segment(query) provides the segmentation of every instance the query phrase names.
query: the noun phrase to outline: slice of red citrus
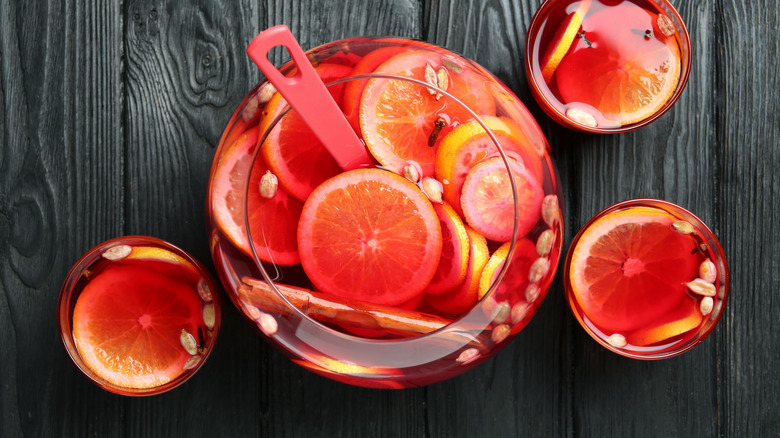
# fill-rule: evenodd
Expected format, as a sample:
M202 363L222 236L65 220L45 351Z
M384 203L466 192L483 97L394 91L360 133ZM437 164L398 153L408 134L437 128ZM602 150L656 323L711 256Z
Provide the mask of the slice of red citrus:
M429 176L433 174L436 143L455 125L466 122L473 117L465 109L446 97L438 99L425 87L405 81L381 79L371 79L364 88L360 105L360 124L363 138L372 155L379 163L393 171L400 171L409 160L419 163L425 175ZM452 68L452 59L444 63L442 53L421 50L410 50L396 55L379 66L374 72L410 77L424 81L427 66L434 71L442 70L447 78L447 91L456 96L479 115L495 115L495 102L484 85L487 80L470 68L458 65L456 69ZM439 117L446 123L434 138L433 144L429 145L436 121Z
M287 194L303 202L315 187L327 179L337 174L342 170L324 146L317 138L297 112L291 110L275 125L265 140L261 149L265 162L278 179L280 184ZM328 83L346 76L352 71L351 67L335 64L320 64L315 69L323 82ZM286 101L278 94L269 102L267 119L272 119L286 107ZM338 84L327 88L334 99L340 103L344 84Z
M258 126L250 129L236 139L234 143L224 145L225 151L221 152L221 156L211 178L209 188L210 210L211 217L225 236L238 248L246 254L251 254L244 224L244 198L243 183L249 175L251 169L252 155L258 141Z
M345 83L343 94L343 106L345 115L356 132L360 133L359 112L361 97L368 79L361 79L359 80L353 80ZM379 48L368 53L356 64L349 76L354 76L372 73L377 67L393 56L403 51L408 49L402 46L389 46Z
M272 198L267 198L262 195L260 189L261 180L268 170L261 156L257 156L250 175L246 206L248 213L249 230L252 238L253 246L260 260L280 265L291 265L300 263L296 234L303 204L287 195L285 191L279 186Z
M442 182L443 188L443 198L447 201L461 214L460 201L462 187L468 173L476 164L488 158L500 156L499 151L490 137L481 125L474 119L457 127L448 133L441 141L436 151L435 158L435 173L438 180ZM519 127L511 120L506 118L484 116L482 119L495 136L505 153L523 164L538 181L542 181L542 164L539 156L532 145L517 141L526 137L520 134Z
M582 0L576 11L572 12L564 19L550 43L540 65L543 77L548 83L556 69L564 57L571 47L581 27L583 18L586 14L589 8L591 0Z
M417 186L399 175L381 169L358 169L343 173L327 181L314 190L304 205L298 229L298 245L304 270L315 286L321 291L342 297L383 305L396 305L409 300L423 291L435 273L441 256L442 240L439 221L430 202Z
M627 332L652 323L677 306L686 297L687 291L684 283L696 278L697 271L696 244L691 236L682 234L674 230L671 225L676 219L667 213L649 207L636 207L609 213L599 218L583 230L572 252L567 275L574 298L587 317L604 331Z
M699 303L692 300L689 302L684 300L678 308L665 317L665 321L658 325L653 325L652 327L639 329L625 337L631 345L646 346L670 342L675 338L697 328L700 325L704 318L699 308Z
M441 294L453 289L462 283L466 275L469 256L469 240L465 226L455 210L445 202L441 204L433 204L441 225L443 245L439 267L425 290L426 294Z
M471 309L479 300L479 285L482 272L489 258L489 254L486 239L478 233L467 226L466 231L469 238L469 256L465 279L458 288L445 294L437 295L426 295L425 300L429 305L438 311L452 315L459 315Z
M111 266L101 272L88 282L77 301L73 312L73 336L80 355L88 367L99 377L115 385L125 388L151 388L170 382L183 372L183 366L190 356L182 346L180 340L182 329L194 335L202 321L202 305L197 293L187 284L154 271L135 266Z
M517 241L513 254L512 262L501 281L496 287L494 294L499 300L508 296L518 296L525 300L525 291L529 282L529 268L538 257L535 244L528 239L524 238ZM506 242L492 254L481 275L479 287L479 298L484 297L495 282L498 275L506 262L511 242Z
M201 275L197 268L189 261L171 251L164 248L149 246L134 246L128 256L118 261L123 264L139 266L149 269L157 271L163 275L176 277L192 285L197 284L201 277Z
M470 170L463 184L461 196L461 206L467 223L486 238L498 242L505 242L512 239L515 217L515 201L518 218L517 237L525 236L538 221L541 213L541 205L544 194L538 182L523 165L512 159L508 160L515 184L517 200L514 198L508 172L504 161L500 156L480 162Z
M673 39L665 43L655 38L645 38L644 30L653 29L654 15L639 7L628 5L620 8L605 8L587 17L583 24L588 30L588 43L581 41L576 43L557 68L555 78L557 87L564 102L568 104L581 103L594 107L607 119L623 125L635 123L647 118L659 111L675 91L680 76L681 64L678 45Z

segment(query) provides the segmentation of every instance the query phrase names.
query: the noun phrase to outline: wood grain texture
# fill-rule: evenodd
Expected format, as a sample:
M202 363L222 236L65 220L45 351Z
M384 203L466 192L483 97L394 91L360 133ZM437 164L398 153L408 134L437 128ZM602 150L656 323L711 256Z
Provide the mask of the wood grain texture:
M677 3L693 42L693 70L685 93L671 111L650 126L628 134L601 136L573 133L552 122L532 99L523 68L526 29L540 1L484 0L221 0L35 1L0 1L0 346L0 436L259 436L428 437L451 436L708 436L751 437L780 436L780 349L779 248L774 238L780 226L779 90L778 4L767 0L708 0ZM580 328L567 309L559 276L531 324L502 352L475 371L429 387L398 391L367 390L336 383L297 367L261 340L230 304L226 306L221 337L208 363L191 381L171 392L150 398L120 397L102 390L85 379L69 361L56 332L55 310L59 287L70 266L91 246L122 234L148 234L171 241L209 264L203 204L209 167L219 135L240 99L262 76L243 53L247 44L261 29L287 23L306 49L344 37L374 34L421 38L464 54L491 70L525 102L544 131L560 169L567 223L565 245L592 215L614 202L637 197L659 197L681 204L703 218L720 238L731 266L731 298L720 326L701 346L677 358L648 363L626 359L603 350ZM278 52L271 61L281 64L284 55Z

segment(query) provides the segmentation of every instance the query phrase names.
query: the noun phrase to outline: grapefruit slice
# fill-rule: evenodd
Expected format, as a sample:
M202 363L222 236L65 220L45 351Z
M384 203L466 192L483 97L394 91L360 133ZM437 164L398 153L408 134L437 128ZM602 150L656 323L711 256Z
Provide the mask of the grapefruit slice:
M457 213L447 202L440 204L434 204L434 208L440 221L442 233L442 252L438 268L431 281L425 289L425 293L432 294L440 294L451 290L462 283L466 275L469 256L469 239L464 225Z
M577 10L569 14L563 21L550 43L541 63L542 74L545 81L549 82L556 69L564 57L571 47L581 27L583 18L587 12L590 5L591 0L582 0Z
M275 125L264 141L261 152L267 165L277 177L281 186L287 194L303 203L313 189L327 179L338 174L341 170L337 163L295 110L291 110ZM335 64L320 64L315 69L323 82L328 83L346 76L352 71L351 67ZM266 120L271 121L287 106L286 102L278 92L268 104ZM344 84L338 84L327 88L334 99L340 103Z
M625 125L635 123L650 117L661 109L675 91L681 71L679 48L674 40L663 42L654 38L645 39L643 30L653 29L654 15L638 7L629 5L621 8L605 8L588 17L582 26L595 30L588 32L590 46L580 40L559 64L555 78L562 100L567 103L581 103L595 107L606 119Z
M409 159L419 163L425 176L433 175L435 145L454 125L465 122L472 118L468 111L448 98L436 99L425 87L404 81L371 78L364 88L360 105L360 125L363 138L372 155L378 162L392 171L399 172ZM460 67L456 70L445 66L440 53L421 50L411 50L395 55L377 68L374 73L398 75L425 81L426 65L435 70L444 69L448 79L447 91L456 96L479 115L495 115L495 102L484 85L486 79L468 68ZM429 145L437 118L445 120L445 125L439 132L433 145Z
M645 207L635 207L606 214L595 221L582 232L572 252L567 275L574 298L587 317L604 331L624 333L652 323L679 305L688 293L684 283L696 277L697 269L696 244L691 237L674 231L670 225L677 219L661 210Z
M135 266L117 266L108 267L88 283L77 300L73 315L73 336L79 353L86 364L97 376L119 387L136 389L157 387L173 380L183 372L183 366L190 356L179 341L182 329L194 335L202 321L200 300L196 292L187 284L154 271Z
M517 200L515 200L505 163L501 157L495 157L479 163L470 170L464 182L461 195L461 206L467 223L486 238L498 242L505 242L512 239L515 211L518 216L518 237L525 236L538 221L541 213L541 205L544 194L535 177L521 164L511 158L509 161L517 193Z
M476 164L488 158L500 156L495 144L482 127L477 121L472 120L457 127L448 133L441 141L436 151L435 158L435 171L437 179L443 183L443 198L452 205L461 214L460 204L461 190L467 174ZM539 156L532 145L518 142L518 140L527 138L520 131L519 127L510 119L502 117L493 117L485 116L483 120L496 137L499 143L507 155L524 164L538 181L542 181L542 164Z
M415 184L396 174L380 169L358 169L343 173L327 181L314 190L304 205L298 229L298 244L302 265L307 275L319 290L341 297L377 304L393 306L410 300L424 290L437 270L442 250L441 226L431 203Z
M529 282L529 271L532 264L537 258L536 245L528 239L524 238L517 241L513 256L512 261L500 284L495 288L494 295L500 299L508 295L517 295L523 297ZM492 254L481 275L479 286L479 298L484 297L495 282L498 274L506 262L511 242L506 242Z
M469 238L469 246L470 250L469 254L468 265L464 280L458 288L453 291L440 295L426 295L425 300L431 307L441 312L452 315L459 315L471 309L479 301L479 285L482 272L488 260L489 254L486 239L474 230L468 227L465 228Z

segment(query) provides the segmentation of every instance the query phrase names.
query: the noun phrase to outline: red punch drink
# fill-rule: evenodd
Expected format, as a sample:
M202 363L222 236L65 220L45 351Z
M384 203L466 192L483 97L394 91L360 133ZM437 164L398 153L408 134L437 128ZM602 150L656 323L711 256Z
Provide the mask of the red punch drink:
M208 212L212 231L211 249L217 270L232 300L260 332L298 364L330 378L362 386L398 388L428 384L462 373L493 355L527 324L549 288L560 256L563 232L557 175L545 139L528 111L505 86L480 66L438 46L404 39L355 38L327 44L307 53L319 75L370 155L371 164L345 172L271 84L263 81L244 99L225 131L214 160L210 179ZM294 65L279 69L288 76L296 74Z
M566 260L564 284L570 307L582 326L600 343L611 350L625 356L642 359L658 359L677 355L697 345L712 331L722 315L728 295L729 275L724 253L712 231L692 213L672 203L650 199L624 201L608 208L591 219L573 240Z
M172 389L185 381L197 371L210 353L220 325L220 306L214 283L203 267L183 251L162 240L141 236L127 236L105 242L84 255L71 270L62 288L59 301L59 327L64 345L74 362L84 374L106 390L125 395L153 395Z
M667 0L548 0L540 7L531 23L526 44L526 70L533 94L544 111L559 123L577 130L600 133L622 132L638 128L658 118L670 108L680 95L686 84L690 69L690 43L687 31L678 13Z

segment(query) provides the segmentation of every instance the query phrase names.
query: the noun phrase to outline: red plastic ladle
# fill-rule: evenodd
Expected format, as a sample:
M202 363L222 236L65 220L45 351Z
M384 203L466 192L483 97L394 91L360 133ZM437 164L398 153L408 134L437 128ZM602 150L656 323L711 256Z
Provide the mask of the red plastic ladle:
M353 130L305 54L299 44L286 25L277 25L258 34L247 47L247 53L266 77L277 89L291 106L305 122L343 170L348 170L371 165L372 161L364 145ZM293 77L285 77L268 59L269 52L280 45L287 49L298 71Z

